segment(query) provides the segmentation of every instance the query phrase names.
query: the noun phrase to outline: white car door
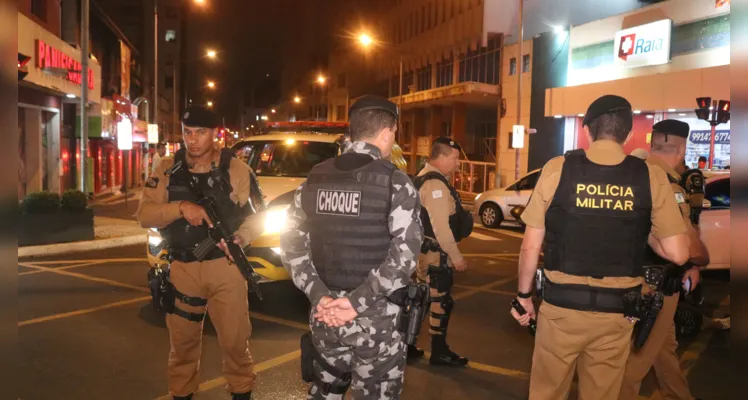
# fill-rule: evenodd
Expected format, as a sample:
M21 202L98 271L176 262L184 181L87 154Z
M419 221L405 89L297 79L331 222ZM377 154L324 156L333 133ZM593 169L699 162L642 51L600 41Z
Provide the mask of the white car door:
M730 236L730 180L729 176L707 181L705 193L705 198L711 205L707 208L703 209L700 218L699 224L701 237L708 250L710 258L710 263L706 269L729 269L731 261Z
M540 171L536 171L524 177L514 184L505 189L505 198L506 210L503 210L505 219L508 220L515 220L510 214L511 209L518 205L525 206L528 202L540 175Z

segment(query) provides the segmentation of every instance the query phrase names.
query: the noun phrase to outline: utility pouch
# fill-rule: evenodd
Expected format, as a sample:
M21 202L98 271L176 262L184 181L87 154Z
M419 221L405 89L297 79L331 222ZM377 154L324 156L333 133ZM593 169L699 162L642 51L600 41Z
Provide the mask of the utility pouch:
M662 292L654 292L640 297L641 299L640 305L641 315L639 320L634 328L634 346L637 350L643 346L651 332L656 320L657 316L663 305L664 300L664 296Z
M430 278L430 282L429 286L434 289L438 292L442 293L446 292L451 289L453 282L453 269L445 264L438 266L428 266L428 274Z
M311 331L309 331L301 336L300 345L301 354L300 358L301 364L301 374L302 378L305 382L310 383L314 381L316 374L314 368L314 362L316 350L312 342Z

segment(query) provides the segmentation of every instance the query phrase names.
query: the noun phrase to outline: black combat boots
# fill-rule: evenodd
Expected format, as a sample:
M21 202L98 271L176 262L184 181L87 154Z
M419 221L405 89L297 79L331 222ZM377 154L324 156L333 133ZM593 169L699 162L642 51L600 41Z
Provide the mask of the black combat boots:
M430 359L430 365L437 365L455 367L465 367L468 363L468 359L460 356L450 350L448 345L446 343L445 335L432 335L432 353Z
M251 391L249 392L239 394L233 393L232 394L232 400L251 400Z
M424 355L424 350L418 348L414 345L407 345L407 360L414 360L422 358Z

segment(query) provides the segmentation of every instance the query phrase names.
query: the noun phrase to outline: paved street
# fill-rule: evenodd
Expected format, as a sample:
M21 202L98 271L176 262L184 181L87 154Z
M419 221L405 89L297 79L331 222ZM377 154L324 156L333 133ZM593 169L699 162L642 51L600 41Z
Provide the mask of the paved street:
M156 399L166 395L166 362L170 346L164 321L151 310L146 279L147 266L144 245L62 256L18 260L20 374L21 399ZM448 339L455 351L470 358L470 368L460 370L431 367L424 361L407 367L404 399L526 399L533 340L508 314L509 302L516 289L517 256L522 232L508 229L493 231L479 229L461 247L470 264L468 272L456 274L455 297L457 301ZM305 399L306 387L299 374L299 338L306 328L307 300L289 281L262 285L264 301L252 299L250 305L253 328L251 348L259 378L255 399ZM681 344L682 364L688 370L693 394L708 399L726 398L726 388L713 382L726 382L731 370L721 361L727 359L729 331L703 331L696 339ZM195 399L227 399L215 331L208 321L205 329L200 393ZM710 274L706 280L707 312L729 305L728 282L725 274ZM660 398L651 375L645 383L643 398ZM429 339L425 326L419 345L428 349Z

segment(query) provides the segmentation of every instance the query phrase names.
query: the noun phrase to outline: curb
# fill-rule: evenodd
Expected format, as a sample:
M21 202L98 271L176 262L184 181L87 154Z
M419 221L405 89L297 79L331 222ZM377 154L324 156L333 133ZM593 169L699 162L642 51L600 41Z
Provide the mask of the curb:
M147 243L147 234L140 235L135 235L95 240L35 246L30 246L18 247L18 258L27 257L42 256L63 254L80 252L120 247L138 244L143 244Z

